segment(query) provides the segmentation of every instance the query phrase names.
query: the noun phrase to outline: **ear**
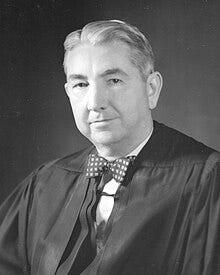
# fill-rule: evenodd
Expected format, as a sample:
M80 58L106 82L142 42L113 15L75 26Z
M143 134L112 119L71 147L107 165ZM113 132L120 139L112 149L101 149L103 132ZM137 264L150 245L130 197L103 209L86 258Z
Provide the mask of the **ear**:
M155 71L148 76L147 81L147 89L148 95L149 107L150 109L154 109L157 105L157 104L160 94L161 88L162 90L163 80L161 74L157 71Z
M64 85L65 90L68 97L69 97L68 83L66 82Z

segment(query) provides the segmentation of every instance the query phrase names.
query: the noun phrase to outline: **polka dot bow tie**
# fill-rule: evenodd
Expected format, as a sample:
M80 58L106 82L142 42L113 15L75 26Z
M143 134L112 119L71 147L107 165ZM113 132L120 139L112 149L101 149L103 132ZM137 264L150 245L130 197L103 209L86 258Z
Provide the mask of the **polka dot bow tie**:
M90 154L89 156L87 169L86 172L86 177L88 178L95 177L99 176L103 174L107 171L111 171L112 176L116 181L121 183L123 180L125 176L128 167L130 163L134 161L135 157L136 156L130 156L117 159L113 161L107 161L106 159L95 154Z

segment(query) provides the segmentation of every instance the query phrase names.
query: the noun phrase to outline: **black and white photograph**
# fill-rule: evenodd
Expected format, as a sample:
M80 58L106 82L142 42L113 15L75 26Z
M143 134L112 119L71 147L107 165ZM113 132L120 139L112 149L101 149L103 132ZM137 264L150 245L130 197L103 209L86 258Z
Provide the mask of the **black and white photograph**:
M220 2L216 0L81 0L0 0L0 261L0 275L216 275L220 273Z

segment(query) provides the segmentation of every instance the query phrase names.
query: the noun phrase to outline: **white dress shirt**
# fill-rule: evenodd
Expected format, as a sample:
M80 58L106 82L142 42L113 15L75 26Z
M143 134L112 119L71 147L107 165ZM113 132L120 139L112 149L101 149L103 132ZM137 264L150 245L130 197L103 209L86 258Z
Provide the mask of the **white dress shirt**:
M111 196L102 195L98 204L96 212L96 222L95 226L99 226L100 223L104 221L106 224L111 214L114 204L114 198L115 197ZM116 180L112 178L109 182L106 183L103 189L104 192L108 194L113 195L115 194L120 184L121 183L116 182ZM151 132L147 137L147 138L136 147L133 151L126 155L126 157L129 156L137 156L146 143L147 143L151 136L153 131L153 128Z

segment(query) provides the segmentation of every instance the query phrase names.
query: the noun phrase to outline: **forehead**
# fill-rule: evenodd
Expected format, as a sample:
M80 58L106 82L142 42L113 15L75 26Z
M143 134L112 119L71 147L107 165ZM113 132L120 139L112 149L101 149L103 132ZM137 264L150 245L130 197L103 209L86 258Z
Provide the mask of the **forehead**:
M65 64L66 66L67 77L72 74L82 74L82 73L86 74L91 73L96 74L100 74L104 71L114 68L118 68L127 71L128 73L134 70L136 70L135 66L131 63L130 59L131 51L129 47L125 44L120 42L116 42L112 43L98 45L82 44L78 45L72 50L67 53L66 60Z

